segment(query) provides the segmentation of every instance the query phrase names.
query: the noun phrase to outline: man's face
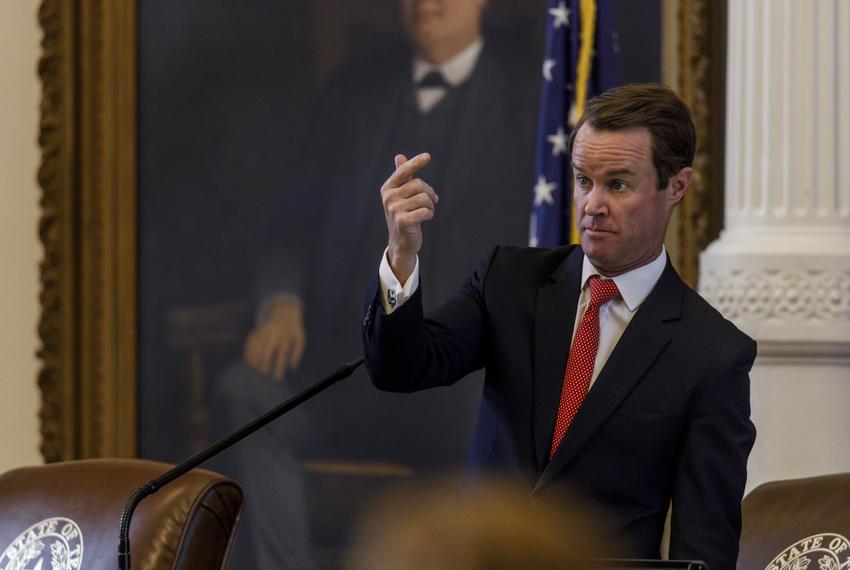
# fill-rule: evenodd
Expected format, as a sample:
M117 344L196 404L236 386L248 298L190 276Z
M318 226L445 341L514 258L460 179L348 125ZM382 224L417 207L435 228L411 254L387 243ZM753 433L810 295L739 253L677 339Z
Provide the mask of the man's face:
M443 46L452 46L457 44L464 48L480 34L481 13L486 0L401 0L402 12L406 32L417 51L424 52Z
M664 190L658 191L657 175L652 159L651 136L647 128L638 128L615 131L597 131L585 123L576 135L572 156L574 176L574 202L581 246L591 262L605 275L616 275L649 263L660 254L667 224L672 210L683 196L692 173L691 168L684 168L672 177Z

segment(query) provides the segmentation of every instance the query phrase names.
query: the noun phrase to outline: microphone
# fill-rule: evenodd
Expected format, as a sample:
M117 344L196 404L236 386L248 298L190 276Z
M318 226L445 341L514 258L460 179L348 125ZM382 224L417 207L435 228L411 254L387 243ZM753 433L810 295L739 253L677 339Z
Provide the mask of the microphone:
M277 418L341 380L348 377L364 362L364 358L360 357L339 367L317 382L306 387L279 405L241 427L172 468L159 477L145 483L136 489L128 500L122 513L119 532L118 563L120 570L130 570L130 550L129 531L132 515L138 504L146 497L156 492L165 485L238 442Z

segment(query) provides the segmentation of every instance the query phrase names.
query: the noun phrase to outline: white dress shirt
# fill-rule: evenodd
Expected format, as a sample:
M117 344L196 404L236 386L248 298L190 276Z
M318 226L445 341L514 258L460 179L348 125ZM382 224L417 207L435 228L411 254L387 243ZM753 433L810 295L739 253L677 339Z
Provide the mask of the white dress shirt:
M656 259L649 263L612 278L616 284L621 294L621 299L603 304L599 310L600 330L599 342L591 380L591 387L604 366L617 343L639 307L650 293L661 276L666 264L666 248L662 247L662 252ZM573 331L573 336L590 300L590 289L587 285L589 278L593 275L599 275L603 278L596 267L584 256L582 269L581 288Z
M473 72L484 43L482 38L478 38L456 55L439 65L430 63L417 55L414 56L412 69L414 84L418 85L421 80L430 72L435 71L439 72L450 86L456 87L466 81ZM421 87L416 90L418 108L423 113L427 113L446 95L447 89L443 87Z
M652 290L663 273L666 263L666 248L662 246L662 251L658 257L647 264L612 278L616 284L621 294L621 299L607 302L600 307L600 337L591 382L591 387L623 333L640 306ZM419 260L417 255L414 271L405 283L401 284L391 270L385 249L379 268L379 278L381 290L381 303L386 314L390 314L404 303L418 289L419 279ZM587 284L591 275L599 275L605 280L585 255L582 264L581 287L573 330L573 336L590 300L590 292Z

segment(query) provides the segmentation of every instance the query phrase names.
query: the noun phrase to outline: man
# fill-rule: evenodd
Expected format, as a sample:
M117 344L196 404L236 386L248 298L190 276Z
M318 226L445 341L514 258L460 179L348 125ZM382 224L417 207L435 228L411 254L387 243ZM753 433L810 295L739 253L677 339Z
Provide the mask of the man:
M436 225L424 258L444 270L428 283L440 295L449 294L486 245L495 241L520 244L527 240L528 188L532 181L536 93L538 65L480 33L484 0L401 0L403 24L412 49L402 46L347 65L332 76L318 101L303 155L304 174L290 186L296 190L279 207L281 213L258 284L258 322L245 343L244 360L229 368L216 383L217 417L223 432L264 411L303 385L359 353L360 292L371 277L372 252L385 242L380 205L369 196L382 183L392 151L414 152L429 147L436 161L427 174L444 189L444 214ZM368 474L371 465L416 473L461 465L473 427L479 388L472 382L458 394L430 392L401 401L372 390L363 372L297 411L299 418L288 416L241 444L238 465L228 470L246 489L253 554L259 568L306 568L306 507L299 460L306 457ZM351 514L321 495L309 508L318 527L314 532L326 552L345 531ZM338 476L332 486L339 490L352 481L352 506L364 489L384 485L387 476ZM417 421L424 417L439 418L439 426L415 440ZM472 220L481 230L470 238L465 227ZM320 484L334 475L317 474ZM477 206L486 199L492 203L487 209Z
M396 155L396 170L381 188L390 241L381 263L380 279L364 318L364 342L368 368L376 387L401 392L448 384L483 366L486 378L474 446L469 463L473 470L502 470L524 481L531 493L544 498L549 490L568 486L588 497L609 520L616 540L609 543L611 556L657 558L668 505L672 505L670 557L705 560L715 570L735 567L740 529L740 504L746 477L746 461L756 433L749 417L749 373L757 346L683 283L666 257L662 240L671 215L690 184L696 135L687 106L668 88L654 84L637 84L611 90L590 101L569 142L574 178L574 200L581 245L548 250L497 247L447 303L423 317L417 253L423 245L421 225L438 215L440 200L431 186L414 176L431 158L425 153L410 160ZM440 270L422 263L422 273Z

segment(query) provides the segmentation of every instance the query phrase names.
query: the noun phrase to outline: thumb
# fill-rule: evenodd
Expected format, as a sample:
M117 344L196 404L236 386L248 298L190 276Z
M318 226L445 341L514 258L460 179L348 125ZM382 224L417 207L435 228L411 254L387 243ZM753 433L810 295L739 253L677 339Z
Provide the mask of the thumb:
M397 154L394 158L395 167L398 168L408 160L405 155L401 154Z

